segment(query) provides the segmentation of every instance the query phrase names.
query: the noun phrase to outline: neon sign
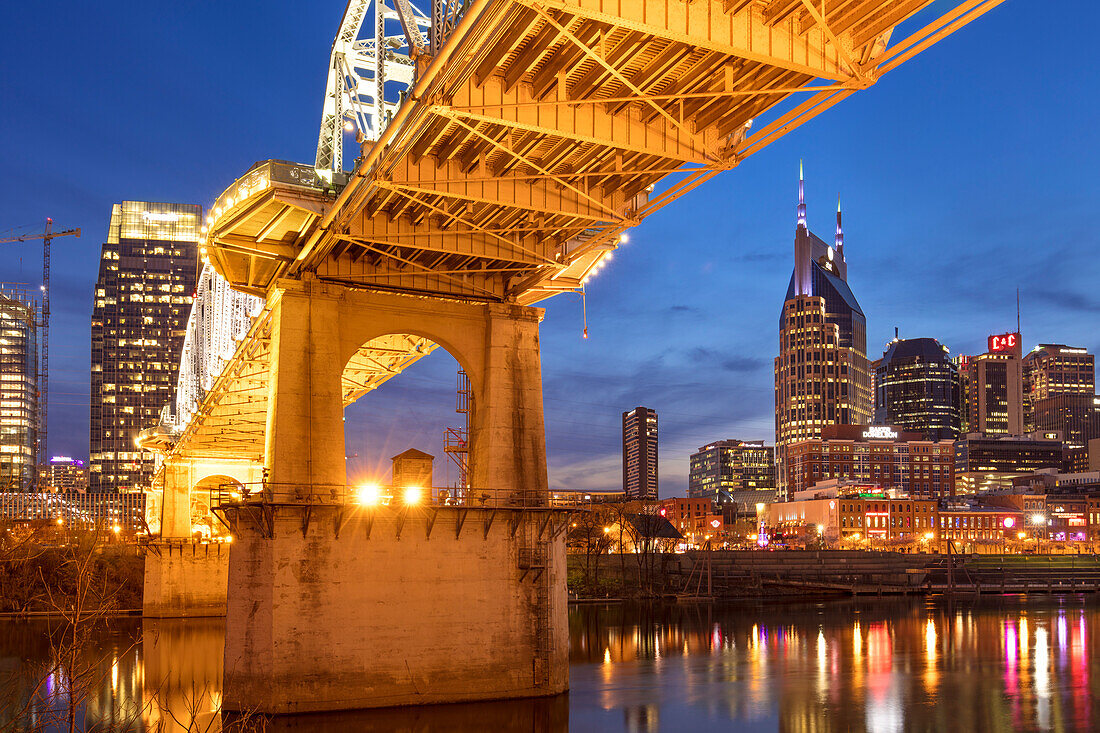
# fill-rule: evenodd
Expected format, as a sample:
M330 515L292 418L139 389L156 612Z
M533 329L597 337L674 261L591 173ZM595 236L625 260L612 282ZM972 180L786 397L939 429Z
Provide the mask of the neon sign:
M989 336L988 341L988 349L991 353L1013 349L1018 347L1020 343L1021 337L1019 333L1005 333L1007 334L993 335Z

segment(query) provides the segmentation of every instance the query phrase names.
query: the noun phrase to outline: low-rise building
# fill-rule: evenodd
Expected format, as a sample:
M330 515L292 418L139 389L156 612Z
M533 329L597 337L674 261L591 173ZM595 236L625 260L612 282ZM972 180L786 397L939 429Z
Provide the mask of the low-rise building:
M789 490L792 495L829 479L845 479L865 484L871 484L927 498L937 498L954 495L955 491L954 470L955 466L954 443L950 440L928 441L919 433L902 432L883 426L834 425L823 428L821 438L794 443L787 448Z
M1063 464L1063 446L1060 434L1055 432L1033 433L1022 436L995 436L970 433L955 442L955 486L957 494L973 494L1012 487L1014 479L1045 469L1059 470Z
M708 540L717 541L724 541L724 517L718 504L710 498L697 498L693 497L683 498L678 497L663 500L659 503L658 514L665 517L682 536L687 544L693 546L700 546Z
M615 503L625 501L625 492L618 490L594 490L572 489L550 490L549 505L553 508L565 508L598 504Z
M728 501L731 494L747 490L775 489L776 481L774 447L766 446L763 441L748 441L729 439L715 442L702 447L690 457L688 496L696 498L708 498L720 502Z
M938 540L954 542L954 551L963 552L980 552L979 545L997 545L994 549L1001 550L1007 549L1007 543L1022 540L1027 537L1026 515L1022 510L1001 506L985 506L974 504L959 504L941 508L939 514Z

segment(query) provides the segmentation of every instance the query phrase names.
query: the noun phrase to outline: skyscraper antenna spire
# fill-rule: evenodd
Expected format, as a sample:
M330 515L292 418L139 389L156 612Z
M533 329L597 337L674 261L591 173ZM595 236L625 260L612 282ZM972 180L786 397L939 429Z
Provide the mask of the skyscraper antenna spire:
M1019 287L1017 287L1016 292L1017 328L1016 330L1017 334L1021 334L1020 306L1020 302Z
M844 253L843 249L844 241L842 227L842 222L840 198L840 194L838 192L838 197L836 221L835 248L840 259L844 259Z
M806 205L805 206L804 192L803 161L800 158L799 183L799 202L797 212L797 227L808 228L807 222Z

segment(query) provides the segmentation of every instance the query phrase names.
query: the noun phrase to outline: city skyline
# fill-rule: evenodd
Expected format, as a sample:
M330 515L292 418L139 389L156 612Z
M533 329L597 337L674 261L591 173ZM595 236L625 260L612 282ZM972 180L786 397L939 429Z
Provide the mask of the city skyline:
M1058 85L1020 92L1036 72L1015 60L987 72L994 79L978 96L972 74L945 72L998 48L1054 32L1051 21L995 10L985 20L988 32L946 41L951 50L919 59L837 110L832 111L633 230L622 254L588 285L589 340L581 341L580 298L565 295L549 301L541 340L551 487L612 488L621 483L619 414L635 404L651 404L662 416L662 496L684 492L690 452L720 438L771 439L774 323L788 269L797 160L804 157L810 226L826 231L837 189L844 191L846 247L852 255L852 281L868 316L868 352L873 358L899 325L902 337L933 337L957 353L981 353L986 335L1014 330L1016 286L1022 288L1024 350L1038 343L1067 343L1098 351L1100 340L1087 326L1100 305L1088 296L1089 205L1095 194L1091 96L1082 94L1074 115L1053 124L1043 110L1060 101ZM39 70L25 38L4 51L26 57L6 82L11 134L0 150L8 169L27 172L3 183L0 226L39 225L45 216L85 230L84 238L55 243L54 329L50 452L87 457L88 327L98 246L105 240L110 203L124 198L208 203L253 160L274 157L311 161L326 66L322 51L270 59L259 37L199 60L198 78L174 71L162 87L143 80L141 68L123 69L122 82L109 89L104 80L135 52L128 36L106 55L103 69L77 69L75 105L107 93L107 102L54 149L45 143L63 125L40 112L42 81L84 50L79 37ZM386 426L373 427L380 456L414 446L439 455L437 425L453 421L453 362L433 357L373 398L403 405L414 388L436 403L421 424L392 435ZM326 49L335 23L321 13L301 20L289 4L270 30L298 40L302 49ZM38 284L40 244L8 248L2 279ZM58 22L111 35L111 11L76 8ZM1063 43L1054 51L1062 67L1088 85L1083 44ZM206 22L217 33L234 25L198 10L179 18L182 34ZM264 99L276 89L292 104L278 126L267 122ZM184 44L167 46L168 60L194 72L195 59ZM227 97L225 119L204 116L206 102ZM1031 144L1037 130L1050 133L1041 151ZM216 70L236 64L241 76L220 77ZM260 76L256 90L240 83L248 74ZM947 135L934 128L946 124L962 129ZM1001 110L998 120L987 119L990 106ZM116 122L119 107L133 117ZM249 54L263 55L264 64L247 60ZM132 23L154 23L140 14Z

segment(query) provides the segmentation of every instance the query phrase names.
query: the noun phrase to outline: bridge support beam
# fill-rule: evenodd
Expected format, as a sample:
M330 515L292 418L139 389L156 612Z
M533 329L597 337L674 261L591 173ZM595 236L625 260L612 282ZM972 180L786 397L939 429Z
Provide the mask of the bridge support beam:
M225 666L224 709L271 713L319 711L554 695L568 688L564 520L548 508L538 331L542 310L503 304L485 304L353 290L311 279L284 283L269 297L272 319L266 457L268 483L263 494L226 509L235 539L230 558ZM361 507L345 486L342 371L360 348L381 336L407 334L432 340L452 354L469 376L472 390L470 492L465 507L430 504Z

